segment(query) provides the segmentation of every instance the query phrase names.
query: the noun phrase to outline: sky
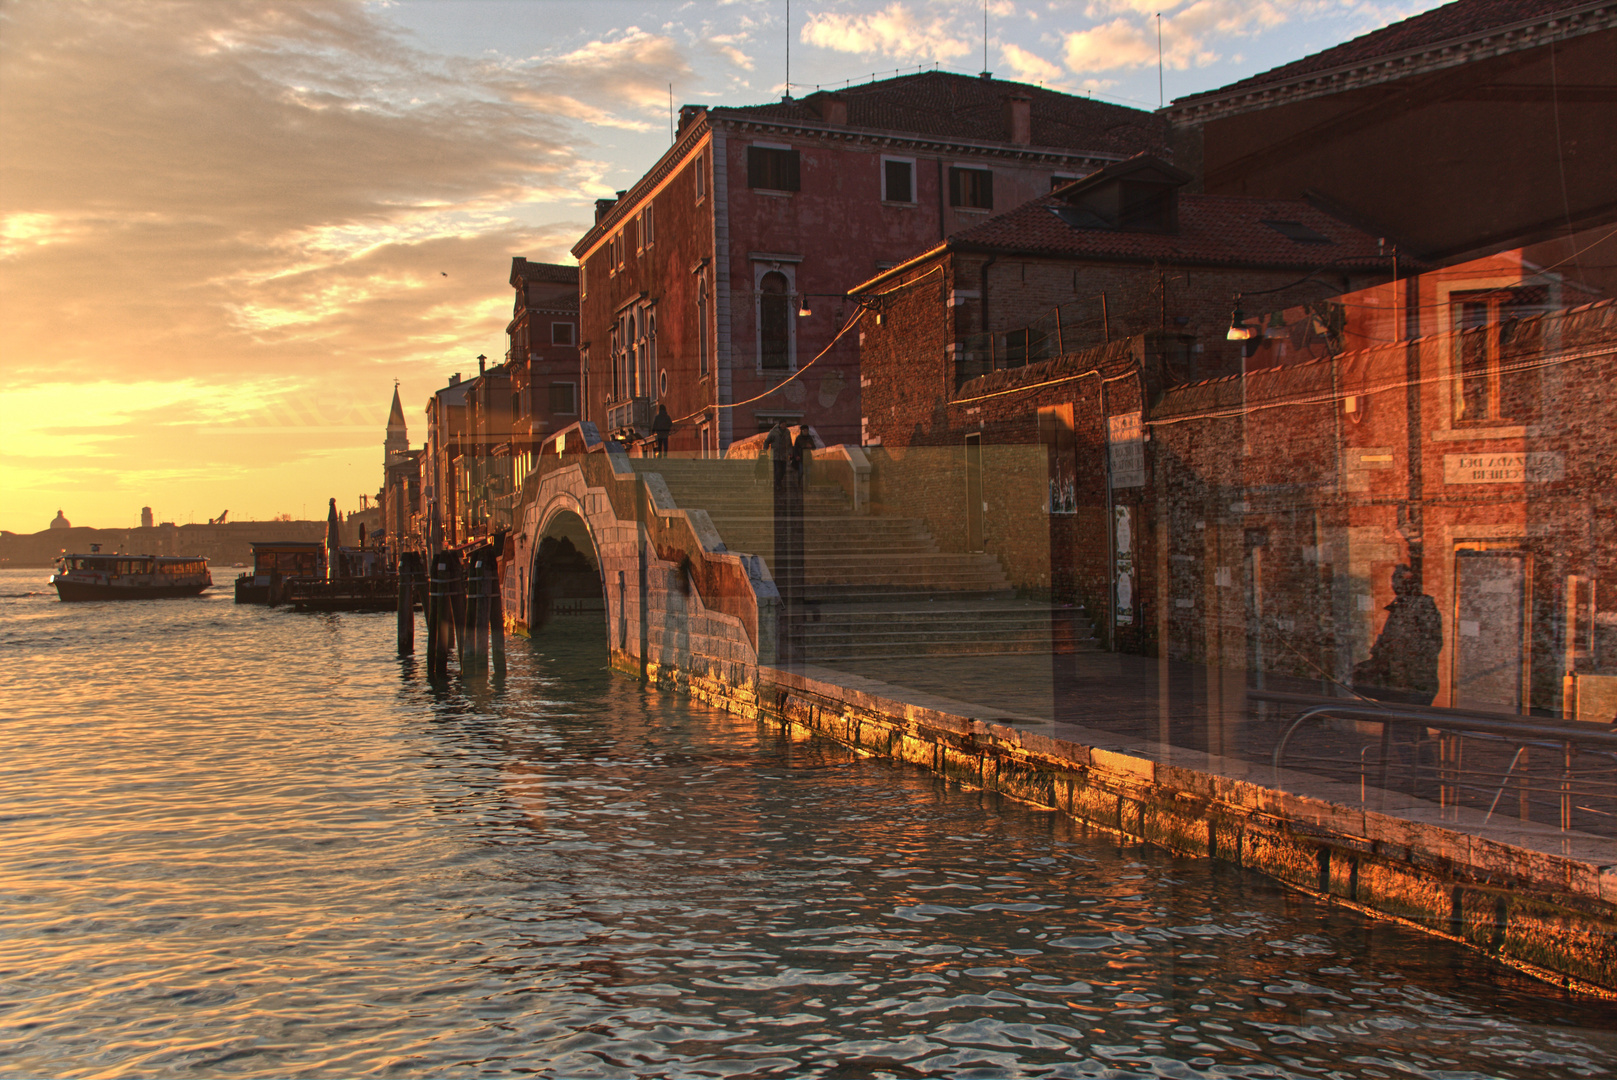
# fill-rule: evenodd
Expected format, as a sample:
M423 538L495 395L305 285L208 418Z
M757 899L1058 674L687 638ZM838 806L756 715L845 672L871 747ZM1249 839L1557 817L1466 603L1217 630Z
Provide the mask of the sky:
M563 262L592 219L593 201L632 184L669 145L669 104L761 104L786 92L788 51L793 95L927 66L964 72L992 74L1148 109L1270 68L1438 5L1430 0L988 0L986 43L982 0L733 0L704 3L532 0L439 0L435 2L0 0L0 529L29 534L44 528L60 508L74 525L130 528L149 505L160 522L320 517L329 496L349 511L379 488L387 409L397 379L414 446L425 439L424 401L454 373L475 373L479 354L502 359L512 300L510 258Z

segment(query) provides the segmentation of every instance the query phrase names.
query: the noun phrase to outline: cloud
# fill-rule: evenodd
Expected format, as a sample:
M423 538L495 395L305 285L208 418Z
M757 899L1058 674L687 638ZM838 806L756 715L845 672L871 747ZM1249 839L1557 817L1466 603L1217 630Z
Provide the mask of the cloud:
M504 276L512 255L559 262L588 224L587 198L612 189L583 129L654 127L667 108L666 71L689 71L668 39L632 30L538 59L464 58L426 52L364 5L299 0L281 3L9 3L0 8L0 142L8 151L0 194L0 290L6 298L0 349L9 383L59 390L4 402L4 527L30 528L60 484L79 492L81 517L107 518L96 498L129 501L126 482L113 483L97 455L115 452L156 478L203 466L222 477L269 450L288 460L354 441L341 422L303 425L277 446L197 444L197 425L229 426L243 401L362 403L384 421L392 375L404 379L406 400L418 401L479 353L502 356L511 296ZM374 489L375 461L369 456L341 490ZM264 480L264 498L285 503L295 479ZM178 499L149 491L144 502Z
M951 20L941 17L925 19L916 15L907 4L895 0L885 8L873 13L861 14L817 13L810 16L802 28L800 38L803 42L833 51L863 55L877 55L898 59L920 59L944 61L968 54L973 50L967 39L955 31Z
M1006 63L1010 65L1015 79L1019 81L1040 83L1056 86L1061 86L1065 73L1061 67L1012 43L1007 43L1001 47L1001 54Z

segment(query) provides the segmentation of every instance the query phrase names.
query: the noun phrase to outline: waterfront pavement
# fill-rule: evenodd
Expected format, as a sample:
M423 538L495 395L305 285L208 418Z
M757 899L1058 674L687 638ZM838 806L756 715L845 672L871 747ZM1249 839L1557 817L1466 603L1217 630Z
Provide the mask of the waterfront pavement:
M1297 710L1250 698L1241 672L1229 676L1197 666L1095 651L1062 654L1042 653L896 657L790 667L800 676L874 697L1047 737L1063 743L1097 747L1388 816L1601 867L1617 865L1617 829L1597 812L1579 813L1573 829L1562 831L1548 802L1541 802L1527 821L1519 817L1518 784L1503 784L1506 791L1490 812L1483 809L1494 786L1475 783L1468 799L1446 805L1429 775L1424 782L1395 768L1390 791L1377 787L1379 732L1340 721L1305 730L1281 771L1274 768L1273 753L1280 734ZM1486 745L1472 756L1478 775L1502 778L1511 755L1493 763L1481 761ZM1320 694L1320 684L1289 679L1267 689Z

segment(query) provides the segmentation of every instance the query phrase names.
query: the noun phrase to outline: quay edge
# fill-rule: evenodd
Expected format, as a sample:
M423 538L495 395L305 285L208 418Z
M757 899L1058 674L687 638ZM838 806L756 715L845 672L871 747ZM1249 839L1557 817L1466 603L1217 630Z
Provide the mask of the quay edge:
M1192 751L1131 746L1096 729L1088 745L915 705L795 671L763 666L746 669L741 679L707 677L653 664L646 669L647 682L724 710L833 740L862 753L920 766L950 780L1062 813L1095 828L1186 856L1218 858L1266 874L1301 892L1458 942L1571 993L1617 1000L1617 868L1565 855L1490 839L1436 822L1360 809L1344 785Z
M611 668L735 714L834 740L863 754L916 764L948 779L1064 813L1087 825L1187 856L1218 858L1268 875L1301 891L1462 943L1569 992L1617 1000L1617 862L1611 842L1562 833L1546 825L1502 828L1463 808L1444 822L1433 804L1388 793L1382 811L1363 808L1358 789L1311 775L1065 725L1062 740L1006 721L1006 715L965 716L967 706L824 669L776 666L779 594L759 558L727 550L705 511L679 509L656 473L637 473L625 457L602 445L595 452L571 453L540 477L530 477L523 513L501 563L509 628L527 630L526 580L537 571L540 540L560 528L589 550L605 596Z

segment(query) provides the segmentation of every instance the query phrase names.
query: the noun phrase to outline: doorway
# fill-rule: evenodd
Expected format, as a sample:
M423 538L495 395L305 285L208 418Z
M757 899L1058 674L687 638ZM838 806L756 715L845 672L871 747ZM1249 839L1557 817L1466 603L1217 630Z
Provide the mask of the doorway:
M1451 701L1455 708L1526 713L1530 703L1529 605L1531 600L1531 555L1521 550L1478 543L1458 545L1455 552L1455 594Z

